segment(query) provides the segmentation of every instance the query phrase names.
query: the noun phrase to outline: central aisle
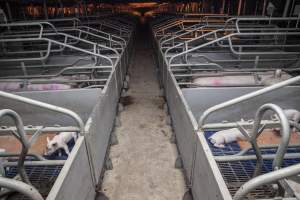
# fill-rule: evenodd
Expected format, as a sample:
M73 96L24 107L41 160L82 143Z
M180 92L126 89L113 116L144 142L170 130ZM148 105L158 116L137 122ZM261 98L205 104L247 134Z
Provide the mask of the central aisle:
M170 126L166 125L166 115L163 109L164 100L159 95L159 87L157 79L153 51L150 44L151 40L145 29L145 26L141 26L138 33L136 34L134 51L130 68L129 67L130 81L130 87L126 98L122 98L125 104L125 110L120 114L121 120L121 127L116 128L116 134L120 144L111 147L110 154L113 165L113 170L106 171L102 186L102 190L107 197L111 200L181 200L186 190L182 172L174 167L175 160L177 156L177 150L175 145L170 143L171 131Z

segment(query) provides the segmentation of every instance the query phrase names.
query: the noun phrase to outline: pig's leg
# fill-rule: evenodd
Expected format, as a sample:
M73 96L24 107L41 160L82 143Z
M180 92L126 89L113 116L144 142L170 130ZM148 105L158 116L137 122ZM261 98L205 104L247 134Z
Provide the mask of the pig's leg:
M293 119L295 123L299 125L300 119L300 112L299 112L297 113L296 113ZM294 125L293 130L293 132L295 132L299 131Z
M68 156L69 156L70 152L67 144L65 144L64 143L63 148Z
M214 146L218 148L225 148L225 145L223 144L219 144L215 143Z

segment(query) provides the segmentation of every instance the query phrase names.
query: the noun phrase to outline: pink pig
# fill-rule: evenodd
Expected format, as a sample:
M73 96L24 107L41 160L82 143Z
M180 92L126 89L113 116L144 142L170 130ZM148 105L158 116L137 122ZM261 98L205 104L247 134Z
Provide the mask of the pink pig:
M254 77L252 76L217 76L215 77L203 77L195 78L193 81L193 83L199 86L242 86L253 85L256 83Z

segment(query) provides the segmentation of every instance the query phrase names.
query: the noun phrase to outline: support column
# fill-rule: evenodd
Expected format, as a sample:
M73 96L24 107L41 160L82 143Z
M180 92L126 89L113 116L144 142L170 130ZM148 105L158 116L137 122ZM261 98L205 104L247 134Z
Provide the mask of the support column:
M237 15L240 16L241 12L241 11L243 0L239 0L238 8L238 12Z
M291 1L292 0L286 0L286 2L283 13L282 17L287 17L287 16L289 9Z
M8 16L8 21L12 21L13 19L12 20L12 15L10 7L10 3L9 5L8 1L6 1L7 15L8 15L7 18Z
M266 7L267 1L268 0L264 0L262 14L262 16L265 16Z
M48 13L47 4L46 0L44 0L43 3L43 7L44 11L45 19L48 19Z
M221 15L222 14L224 14L225 10L225 0L223 0L222 3Z

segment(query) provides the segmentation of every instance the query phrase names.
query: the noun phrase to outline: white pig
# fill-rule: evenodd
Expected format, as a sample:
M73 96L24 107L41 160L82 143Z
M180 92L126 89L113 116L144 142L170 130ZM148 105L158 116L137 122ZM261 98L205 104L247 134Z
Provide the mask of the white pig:
M294 109L284 109L283 111L285 115L289 121L294 121L292 122L299 123L300 121L300 112L298 110ZM274 120L279 120L279 118L276 114L270 117L273 119ZM296 130L295 126L293 129L294 133ZM279 131L279 129L275 129L275 131Z
M286 73L281 71L282 70L275 70L277 71L273 72L258 73L254 75L228 75L209 77L201 77L193 79L193 83L199 86L245 86L261 84L266 85L271 85L288 79L292 77Z
M232 142L237 141L238 138L243 139L243 140L246 139L244 135L242 134L238 128L232 128L230 129L222 130L215 133L211 136L209 138L210 142L216 147L222 148L226 147L224 145Z
M47 139L47 144L46 151L45 155L51 155L56 151L60 149L64 149L64 150L68 156L70 153L67 143L73 138L75 142L77 139L77 133L75 132L60 132L60 133L53 137L53 138L51 141L48 136ZM61 156L61 153L60 154Z
M17 91L21 89L21 84L17 82L0 82L0 90L3 91Z
M70 85L64 84L29 84L26 88L22 88L20 83L16 82L0 82L0 90L3 91L18 91L22 90L33 91L53 90L63 90L70 89L71 87Z
M283 73L281 69L277 69L274 73L274 74L262 76L260 82L262 84L267 86L275 84L291 78L292 78L292 76L284 72Z
M207 77L203 77L195 78L192 82L199 86L240 86L255 85L256 83L255 78L252 76L236 76L228 75L230 76L225 76Z

